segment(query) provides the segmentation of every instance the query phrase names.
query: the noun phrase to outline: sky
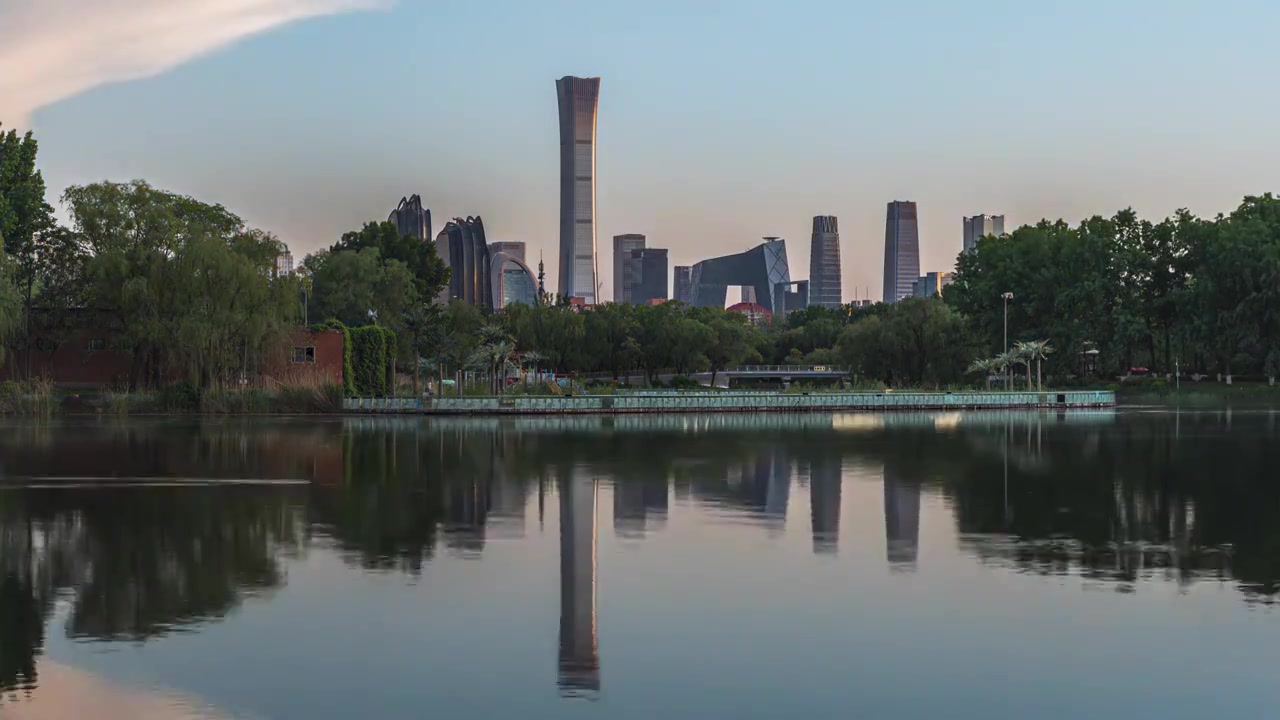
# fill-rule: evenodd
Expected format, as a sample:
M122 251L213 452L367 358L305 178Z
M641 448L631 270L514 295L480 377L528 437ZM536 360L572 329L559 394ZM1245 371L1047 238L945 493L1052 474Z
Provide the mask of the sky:
M611 236L639 231L678 265L747 249L764 236L786 237L793 280L807 277L812 216L839 216L845 300L881 294L885 204L896 199L919 203L922 271L950 269L960 248L964 214L1005 214L1008 228L1048 218L1080 219L1129 207L1157 219L1184 207L1204 216L1232 210L1244 195L1280 190L1280 146L1273 133L1280 101L1265 72L1280 56L1271 36L1280 22L1280 4L1267 0L998 0L889 2L852 0L594 0L0 0L0 124L35 131L51 203L71 184L135 179L226 206L254 226L274 232L301 258L368 220L384 219L403 195L421 194L439 229L448 217L480 214L491 240L526 240L531 260L547 257L548 287L555 288L558 239L558 121L554 79L567 74L602 77L597 158L598 261L604 298L612 297Z

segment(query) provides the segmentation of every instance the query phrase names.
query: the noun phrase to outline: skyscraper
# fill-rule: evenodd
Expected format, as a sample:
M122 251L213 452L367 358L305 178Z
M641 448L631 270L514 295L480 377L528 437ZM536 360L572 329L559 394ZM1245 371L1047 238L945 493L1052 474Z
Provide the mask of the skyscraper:
M884 286L883 295L885 303L893 303L903 298L912 296L915 282L919 279L919 238L916 203L909 201L893 201L888 204L887 210L884 263Z
M504 253L513 257L522 262L527 262L526 253L526 243L522 241L506 241L502 242L489 242L490 253Z
M630 291L631 301L637 304L647 304L656 300L667 300L669 296L668 291L668 253L667 249L651 248L644 248L631 251L631 268L633 272Z
M614 301L618 303L632 303L632 283L635 272L632 267L632 255L633 251L645 248L646 237L641 234L624 234L613 237L613 285Z
M1004 215L991 216L983 214L963 218L963 252L969 252L976 248L977 243L980 238L990 235L999 236L1004 234Z
M674 293L673 298L677 301L685 303L690 303L691 290L692 266L676 266L674 269Z
M841 271L838 223L836 216L814 216L812 230L809 280L810 292L809 305L816 305L831 309L838 309L842 305Z
M402 198L397 207L388 217L388 221L396 225L401 236L410 236L423 241L432 239L432 227L430 210L423 207L420 196L415 194L408 198Z
M557 81L561 146L560 151L561 181L559 293L562 297L581 297L586 304L596 304L597 298L596 228L595 222L596 126L600 78L581 78L566 76Z
M458 299L470 305L492 307L493 293L491 271L491 255L485 236L482 218L477 217L457 218L445 225L435 240L436 253L451 271L450 284L443 289L439 299L443 304Z

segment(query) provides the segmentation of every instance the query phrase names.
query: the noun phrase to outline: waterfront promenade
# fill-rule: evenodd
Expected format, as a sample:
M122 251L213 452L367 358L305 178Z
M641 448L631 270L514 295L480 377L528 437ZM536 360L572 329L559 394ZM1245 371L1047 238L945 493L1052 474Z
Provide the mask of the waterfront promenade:
M1116 401L1111 390L1033 392L907 392L821 393L735 392L637 393L614 395L465 397L405 398L349 398L344 401L344 412L362 414L503 415L691 413L753 413L1010 409L1068 409L1113 407Z

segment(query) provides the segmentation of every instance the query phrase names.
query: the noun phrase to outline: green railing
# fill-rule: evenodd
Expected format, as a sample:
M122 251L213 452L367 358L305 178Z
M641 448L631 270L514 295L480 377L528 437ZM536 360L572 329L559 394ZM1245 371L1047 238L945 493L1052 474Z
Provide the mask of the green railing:
M1109 391L983 392L887 392L854 393L692 393L653 395L577 396L440 397L424 399L394 398L354 398L344 401L344 410L351 412L453 414L659 413L696 412L761 412L931 410L1002 408L1093 408L1115 406L1115 394Z

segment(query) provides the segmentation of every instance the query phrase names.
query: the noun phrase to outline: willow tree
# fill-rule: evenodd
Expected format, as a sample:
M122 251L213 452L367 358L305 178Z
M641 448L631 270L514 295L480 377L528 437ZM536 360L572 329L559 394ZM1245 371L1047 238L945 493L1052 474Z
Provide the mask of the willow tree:
M68 188L63 198L80 241L91 255L85 265L86 300L111 323L118 348L132 353L130 386L180 375L203 387L217 380L227 381L248 369L249 361L275 348L297 313L297 294L289 278L274 278L273 261L285 247L269 234L247 227L241 219L220 205L211 205L136 181L131 183L106 182Z

